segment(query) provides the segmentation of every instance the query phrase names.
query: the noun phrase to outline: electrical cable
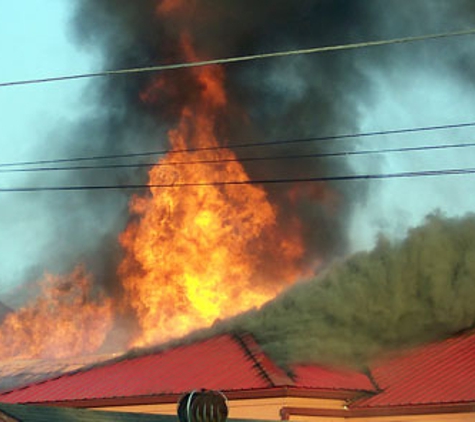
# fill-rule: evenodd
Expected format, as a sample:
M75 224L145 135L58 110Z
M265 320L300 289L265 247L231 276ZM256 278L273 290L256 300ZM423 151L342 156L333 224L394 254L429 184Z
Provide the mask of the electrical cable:
M135 184L127 185L123 184L117 185L96 185L62 186L55 186L12 188L0 188L0 193L27 192L52 192L67 191L100 190L131 190L176 188L207 187L235 186L246 185L286 184L293 183L328 182L370 180L402 178L429 177L455 175L470 175L475 174L475 168L456 168L454 169L434 170L412 171L393 173L367 174L361 174L337 176L271 179L232 181L208 182L195 182L171 184Z
M145 168L196 165L205 165L222 164L236 162L255 162L279 160L309 159L316 158L327 158L357 156L377 154L396 153L417 152L435 150L458 149L471 147L475 147L475 142L469 143L432 145L427 145L415 147L390 148L375 150L367 150L328 152L306 154L282 155L249 157L207 160L173 161L169 162L117 164L59 167L44 167L4 169L0 169L0 173L46 172L55 171L71 171L94 170L102 170L128 168Z
M431 40L445 38L465 36L475 34L475 28L472 29L450 32L407 37L347 44L319 47L304 49L299 49L275 52L224 58L193 62L178 63L176 64L132 68L88 73L53 77L24 80L5 82L0 83L0 87L16 86L20 85L35 84L99 77L128 74L134 74L165 71L196 67L243 62L274 58L321 53L389 45Z
M475 122L465 122L452 124L440 125L377 131L335 135L270 141L258 143L254 142L235 144L225 146L203 147L171 150L171 149L134 153L107 155L86 156L70 158L62 158L46 160L24 161L4 163L0 163L0 167L14 167L78 162L117 159L175 154L205 151L213 151L225 149L257 148L263 147L283 145L289 145L299 143L322 142L327 141L342 140L409 133L426 132L442 130L459 129L471 127L475 127Z

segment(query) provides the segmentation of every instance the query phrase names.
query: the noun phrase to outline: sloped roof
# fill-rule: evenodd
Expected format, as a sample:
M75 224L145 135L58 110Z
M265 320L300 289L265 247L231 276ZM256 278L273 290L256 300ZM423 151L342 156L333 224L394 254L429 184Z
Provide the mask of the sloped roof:
M366 375L307 366L297 366L292 368L295 374L295 381L266 355L250 335L237 335L225 334L201 341L143 355L110 362L85 370L81 370L52 379L0 394L0 401L11 403L36 403L81 402L111 399L165 396L179 395L192 390L204 388L231 392L270 389L278 387L309 388L316 390L375 390Z
M241 390L269 388L287 380L291 382L284 372L270 361L265 360L262 353L251 352L246 346L246 341L239 337L230 335L221 335L203 341L137 357L128 358L95 367L89 370L75 372L6 393L0 396L0 401L14 403L33 403L123 397L134 397L169 394L179 394L195 389Z
M446 340L416 348L373 365L371 372L372 380L362 373L332 369L314 365L295 365L291 367L292 378L276 365L260 348L251 336L226 334L193 343L134 357L130 356L89 368L83 369L1 394L0 401L12 403L53 403L109 399L116 399L176 395L199 388L214 389L229 392L272 389L276 387L287 387L297 389L352 391L363 394L362 398L353 402L350 407L353 411L427 405L475 403L475 330Z
M104 354L102 355L93 355L51 360L45 359L10 359L0 360L0 391L7 391L44 380L53 378L63 374L81 369L97 363L112 359L114 354Z
M378 394L359 400L351 405L352 409L386 408L391 407L421 405L433 405L475 403L475 331L470 331L458 336L413 349L403 354L384 361L374 366L372 370L373 378L381 390Z
M51 403L96 400L179 395L191 390L203 388L229 392L272 389L276 387L288 387L296 389L347 391L362 392L365 396L349 405L351 410L423 405L433 405L471 403L475 402L475 331L417 348L375 364L371 371L373 382L363 373L326 368L315 365L295 365L291 367L292 378L272 362L250 335L239 336L226 334L189 344L136 357L128 357L89 368L83 369L1 394L0 401L12 403Z
M314 365L297 365L291 367L292 371L294 375L295 385L301 388L316 389L359 391L370 391L375 392L376 390L370 379L365 374L353 371L330 368Z
M81 409L41 406L6 404L0 403L0 419L2 413L19 422L177 422L176 416L116 412L94 411Z

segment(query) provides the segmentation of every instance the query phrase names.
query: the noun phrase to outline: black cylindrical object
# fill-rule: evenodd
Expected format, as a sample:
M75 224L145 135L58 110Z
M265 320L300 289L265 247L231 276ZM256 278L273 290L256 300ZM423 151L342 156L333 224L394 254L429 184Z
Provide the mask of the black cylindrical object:
M196 390L186 394L179 400L177 412L180 422L225 422L228 415L227 398L219 391L206 390L196 391Z

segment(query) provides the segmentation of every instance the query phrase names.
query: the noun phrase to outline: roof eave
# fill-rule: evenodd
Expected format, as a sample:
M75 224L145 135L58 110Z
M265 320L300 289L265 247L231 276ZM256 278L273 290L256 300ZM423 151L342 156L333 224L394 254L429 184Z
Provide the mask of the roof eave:
M289 386L259 389L222 391L229 400L262 399L284 397L294 397L324 399L347 400L353 399L357 395L362 394L360 390L355 391L332 389L320 389L300 388ZM51 406L83 408L118 407L123 406L156 405L177 403L182 394L181 393L126 397L114 397L70 400L21 403L24 404L31 404L43 406Z
M356 408L329 409L293 407L286 406L281 409L281 414L282 420L288 420L293 416L322 417L356 418L367 417L405 416L420 415L448 414L461 413L475 413L475 402L467 402L465 403L422 404L412 405L378 407Z

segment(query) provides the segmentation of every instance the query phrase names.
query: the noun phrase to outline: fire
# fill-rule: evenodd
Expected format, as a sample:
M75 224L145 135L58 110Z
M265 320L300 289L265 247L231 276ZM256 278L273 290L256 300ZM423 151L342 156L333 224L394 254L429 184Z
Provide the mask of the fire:
M261 305L275 296L284 286L299 276L297 263L303 252L298 232L293 238L284 237L276 223L277 210L271 205L265 191L260 187L248 184L238 185L221 185L224 180L246 182L250 179L230 149L211 149L222 145L216 134L220 115L226 112L228 102L224 87L224 75L220 67L205 67L192 69L193 78L201 88L199 95L192 104L184 106L178 126L168 133L173 151L151 170L149 176L150 194L134 197L130 205L130 211L134 219L120 238L126 255L119 269L126 295L126 301L135 311L142 331L133 344L142 345L184 335L194 329L211 325L215 321ZM266 265L275 265L282 269L279 279L272 279L260 269ZM190 59L197 59L189 42L184 36L183 49ZM269 263L261 262L264 255L279 262ZM178 187L182 184L205 184L201 186ZM163 80L158 80L155 88L164 86ZM195 151L182 152L186 147ZM165 189L152 186L170 186ZM180 165L173 162L189 163Z
M31 358L47 357L52 358L59 358L95 352L103 343L106 335L111 326L112 321L111 302L103 298L96 301L92 299L92 283L91 276L85 273L83 267L77 267L72 273L64 277L48 275L40 282L41 292L39 297L14 313L7 315L0 328L0 357Z
M249 177L231 149L222 147L227 142L223 135L223 117L230 113L231 108L225 89L224 70L216 65L186 69L186 80L192 84L189 101L182 101L177 125L169 131L170 153L150 170L147 194L133 197L130 202L130 222L118 239L125 253L117 271L121 286L122 297L106 299L92 290L92 279L80 266L67 276L47 275L42 283L42 293L39 298L7 317L0 327L0 357L62 357L97 352L123 315L133 315L139 328L129 340L129 346L147 345L177 337L267 302L302 275L303 237L300 222L294 217L284 228L279 222L279 210L272 204L264 188L249 183ZM139 97L153 106L163 92L173 97L173 91L178 88L163 74ZM158 14L177 13L187 6L184 0L163 0L157 10ZM185 33L182 38L182 53L190 61L201 60L193 49L191 40ZM241 184L222 184L227 181Z
M162 0L157 7L157 13L161 15L166 15L182 10L186 10L186 8L190 8L190 1L188 0Z

